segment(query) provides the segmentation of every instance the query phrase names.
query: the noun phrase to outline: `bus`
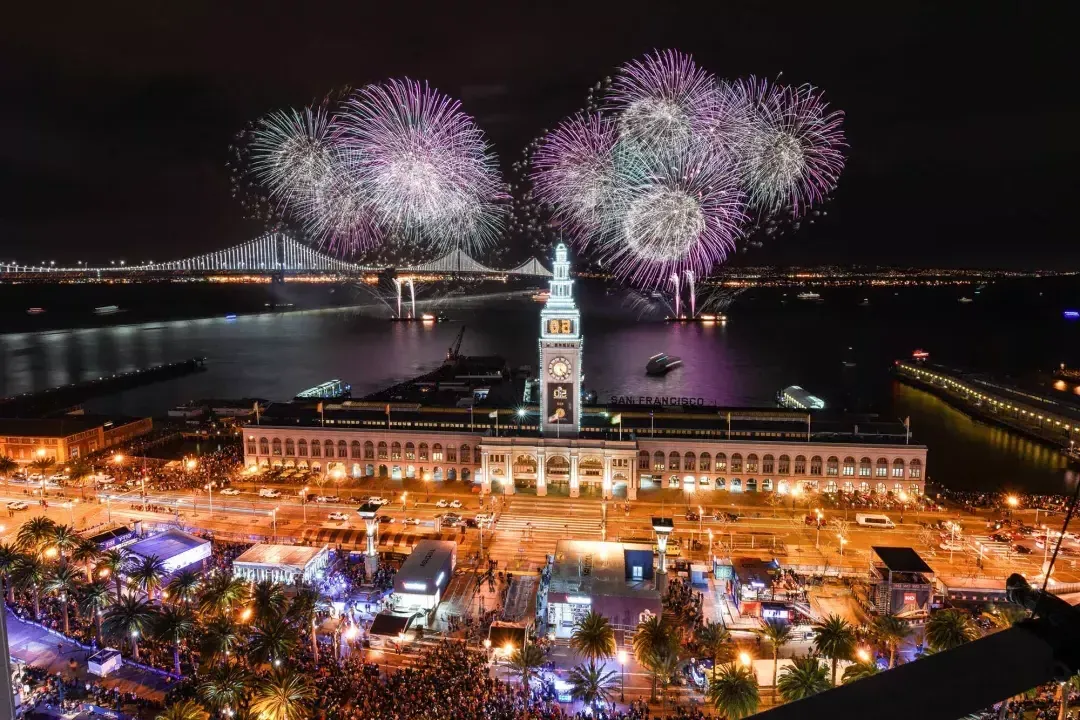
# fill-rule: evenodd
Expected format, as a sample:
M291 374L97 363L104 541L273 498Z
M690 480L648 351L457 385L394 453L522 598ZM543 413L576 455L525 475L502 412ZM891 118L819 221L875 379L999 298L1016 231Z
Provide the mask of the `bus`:
M881 514L877 514L857 513L855 517L858 525L862 527L870 527L886 529L891 529L895 528L895 524L888 516Z

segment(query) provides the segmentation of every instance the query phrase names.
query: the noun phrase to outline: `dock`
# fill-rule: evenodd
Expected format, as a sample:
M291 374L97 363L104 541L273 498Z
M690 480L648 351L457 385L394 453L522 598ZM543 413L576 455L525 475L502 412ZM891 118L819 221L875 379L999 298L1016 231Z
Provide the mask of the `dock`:
M36 392L25 393L0 399L0 417L15 418L30 418L41 417L65 411L93 398L112 394L137 387L198 372L205 371L205 358L199 357L149 367L124 373L118 373L86 381L59 386Z

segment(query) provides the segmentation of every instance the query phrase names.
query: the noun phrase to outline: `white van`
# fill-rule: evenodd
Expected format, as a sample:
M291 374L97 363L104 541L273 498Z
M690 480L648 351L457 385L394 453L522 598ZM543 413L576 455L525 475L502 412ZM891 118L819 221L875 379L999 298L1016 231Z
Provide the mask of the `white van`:
M261 488L259 491L259 496L267 498L277 498L281 496L281 492L279 491L267 488Z
M858 525L862 527L869 527L887 529L894 529L895 525L891 519L887 516L882 514L875 514L857 513L855 517Z

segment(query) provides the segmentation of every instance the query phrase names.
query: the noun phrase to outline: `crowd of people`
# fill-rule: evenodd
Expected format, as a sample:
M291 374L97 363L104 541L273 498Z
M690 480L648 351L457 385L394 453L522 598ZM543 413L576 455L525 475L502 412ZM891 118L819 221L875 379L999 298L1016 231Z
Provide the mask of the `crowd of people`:
M12 686L22 693L24 714L38 711L49 714L63 713L66 717L88 704L107 710L121 712L128 716L152 717L164 709L163 703L138 696L131 692L121 692L117 687L107 688L95 681L81 680L58 673L53 675L44 669L23 665L13 675Z
M678 618L681 624L687 627L696 627L701 625L703 617L702 595L689 584L678 578L670 578L663 599L664 610Z

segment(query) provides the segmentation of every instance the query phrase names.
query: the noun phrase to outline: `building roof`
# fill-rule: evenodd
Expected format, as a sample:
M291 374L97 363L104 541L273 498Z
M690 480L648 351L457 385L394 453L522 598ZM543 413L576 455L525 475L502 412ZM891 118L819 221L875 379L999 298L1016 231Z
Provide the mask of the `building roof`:
M375 617L369 630L369 635L374 635L395 638L400 634L406 631L414 615L410 614L404 614L385 612L380 612Z
M559 540L557 544L550 579L549 592L595 596L605 595L620 596L647 594L657 594L652 581L630 582L626 576L625 547L622 543L580 540Z
M84 536L89 541L100 544L108 542L117 538L128 536L133 532L132 529L126 526L119 526L110 528Z
M65 416L54 418L0 418L0 435L22 437L50 437L59 438L68 437L89 430L101 427L105 424L102 419L96 416Z
M234 565L264 566L271 567L283 567L302 572L317 557L327 549L323 547L291 545L256 544L234 560Z
M404 582L420 582L429 583L433 587L439 573L447 571L447 567L456 551L456 543L449 541L443 541L427 539L417 543L410 554L395 574L395 588Z
M209 540L185 533L176 529L169 529L164 532L137 542L127 547L129 551L142 557L156 556L163 561L176 556L191 549L211 543Z
M752 585L760 587L767 587L772 584L773 579L771 575L779 566L776 560L766 560L755 558L734 558L732 562L733 570L742 585Z
M902 572L933 573L932 568L925 563L915 550L909 547L872 546L872 550L891 572Z

